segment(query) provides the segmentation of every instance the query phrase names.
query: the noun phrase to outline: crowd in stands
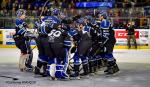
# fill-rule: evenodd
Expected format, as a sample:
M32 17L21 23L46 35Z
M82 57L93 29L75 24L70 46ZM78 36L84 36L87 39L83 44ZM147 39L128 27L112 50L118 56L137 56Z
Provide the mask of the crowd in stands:
M15 13L17 9L25 9L29 11L29 15L32 16L39 16L40 13L42 9L42 7L45 3L48 0L1 0L0 11L0 16L15 16ZM65 9L70 9L70 11L74 11L75 8L76 10L76 2L93 1L100 1L104 2L103 1L107 2L112 1L116 1L114 0L51 0L51 2L48 2L46 5L44 12L48 11L50 8L55 7L64 9L65 12ZM135 17L133 16L138 16L138 17L143 15L144 10L140 8L141 9L137 8L131 9L127 8L123 9L122 8L120 9L110 9L108 12L109 16L113 17L116 16L126 17L130 16Z
M33 18L36 18L41 14L42 8L47 0L0 0L0 17L4 17L8 18L7 17L11 18L16 16L16 11L19 9L26 9L28 13L29 16ZM104 2L110 2L110 1L112 2L116 0L50 0L46 5L43 11L43 14L45 14L53 8L58 7L56 8L61 8L65 14L70 15L78 14L82 14L86 11L83 11L88 9L80 9L82 8L78 9L76 7L76 2L98 1L102 2L106 1ZM136 7L134 8L113 8L108 10L108 16L113 18L114 20L115 18L114 22L119 24L119 26L121 21L122 25L126 24L119 19L124 19L125 17L127 18L131 17L135 18L133 17L139 18L145 16L144 13L144 9L141 7ZM99 9L94 9L97 10ZM117 24L116 26L118 26Z

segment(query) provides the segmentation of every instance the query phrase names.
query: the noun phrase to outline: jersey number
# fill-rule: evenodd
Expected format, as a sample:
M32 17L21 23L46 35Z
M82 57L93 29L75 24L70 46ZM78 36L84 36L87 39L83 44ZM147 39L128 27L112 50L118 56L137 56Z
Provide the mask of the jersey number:
M61 32L59 31L53 30L47 35L50 36L59 37L61 34Z

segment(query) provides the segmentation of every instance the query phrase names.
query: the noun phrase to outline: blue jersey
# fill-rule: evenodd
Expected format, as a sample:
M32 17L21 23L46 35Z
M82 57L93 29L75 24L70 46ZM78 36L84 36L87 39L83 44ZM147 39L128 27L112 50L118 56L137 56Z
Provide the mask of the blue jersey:
M24 20L17 18L16 21L15 25L16 23L16 35L23 35L27 32L26 27L27 29L27 25L24 21Z
M109 33L111 25L111 23L107 20L105 19L101 21L100 26L103 32L103 36L109 36L110 34Z
M56 24L61 23L58 17L56 16L45 16L42 20L44 23L45 21L45 24L51 28L53 28L53 25Z
M39 28L39 33L42 34L48 34L49 33L52 28L53 30L53 25L61 22L60 21L56 16L45 16L45 17L41 19L41 23L39 25L40 25ZM37 25L39 24L35 24Z
M100 27L103 29L109 29L111 25L111 24L108 20L104 19L103 19L100 24Z
M72 28L70 28L69 32L68 30L68 34L71 38L72 37L78 34L78 31L76 29Z
M64 41L64 45L69 47L70 45L71 47L71 42L70 37L74 39L76 41L78 39L76 39L78 32L76 29L72 28L70 28L68 32L67 30L68 34L68 36Z
M108 20L104 19L103 19L100 24L101 32L102 30L103 42L104 44L109 40L110 36L110 30L111 24Z
M82 31L79 32L81 38L79 39L82 40L91 40L91 36L90 31L91 31L91 27L86 25L85 27L84 25L84 29L83 27Z

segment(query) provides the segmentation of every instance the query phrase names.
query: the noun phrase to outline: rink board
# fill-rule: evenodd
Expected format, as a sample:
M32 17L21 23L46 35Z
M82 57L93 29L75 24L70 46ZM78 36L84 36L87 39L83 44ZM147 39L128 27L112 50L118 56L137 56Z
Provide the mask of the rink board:
M14 45L0 45L0 48L16 48L16 46ZM115 46L114 49L128 49L128 47L126 46ZM138 46L137 50L138 49L150 49L150 46ZM32 45L32 48L36 47L34 46L36 45ZM131 49L134 49L134 47L131 47Z
M150 49L150 29L136 29L136 30L135 34L138 47L138 49ZM13 34L15 30L13 29L0 29L0 41L1 45L0 43L0 48L16 48L15 43L12 37ZM115 29L115 33L116 41L115 49L128 49L127 44L127 31L126 33L125 29ZM31 43L31 45L34 45L33 48L35 45L36 44L34 40L32 40Z

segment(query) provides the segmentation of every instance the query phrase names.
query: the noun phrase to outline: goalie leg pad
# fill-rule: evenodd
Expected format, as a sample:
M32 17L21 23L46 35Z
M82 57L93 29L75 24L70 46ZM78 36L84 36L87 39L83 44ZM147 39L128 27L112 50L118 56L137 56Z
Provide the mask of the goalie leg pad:
M62 64L56 66L56 73L55 74L56 78L69 78L68 74L66 73L64 69L64 65L60 65Z
M55 78L56 68L56 64L50 64L52 65L48 65L48 74L53 78Z

